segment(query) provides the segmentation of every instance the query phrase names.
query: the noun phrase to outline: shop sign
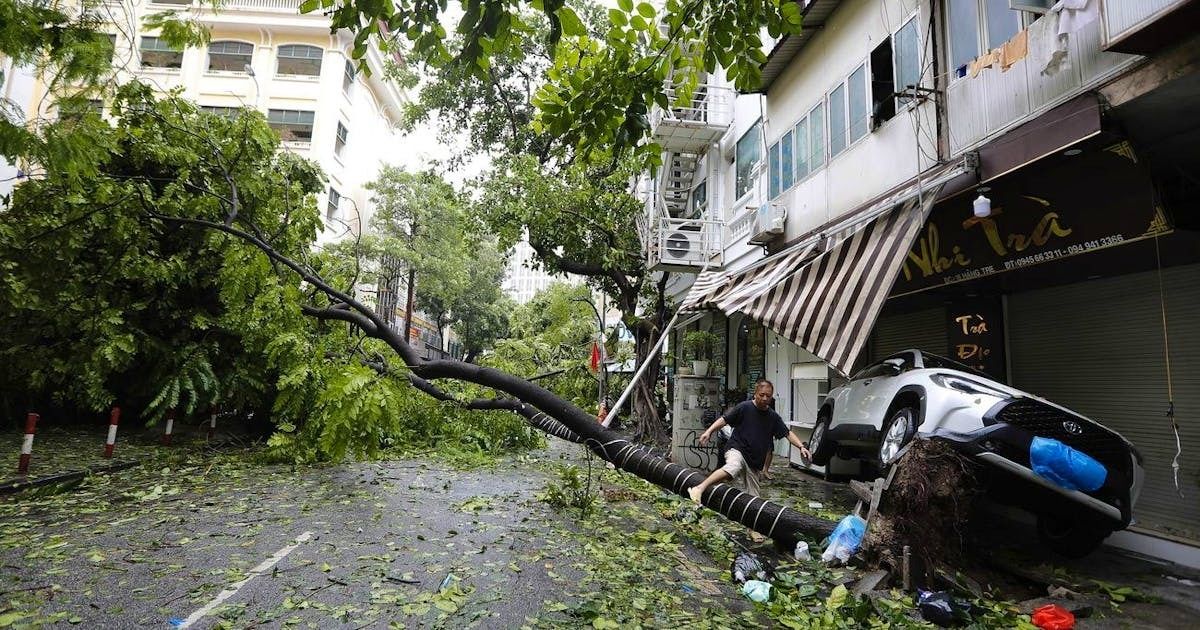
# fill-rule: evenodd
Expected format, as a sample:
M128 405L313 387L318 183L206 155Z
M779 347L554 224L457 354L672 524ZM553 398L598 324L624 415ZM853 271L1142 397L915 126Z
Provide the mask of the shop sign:
M949 357L959 362L981 371L1000 382L1006 382L1007 378L1004 348L1003 312L999 299L995 297L981 297L951 304L947 306L948 322Z
M1098 250L1170 232L1170 224L1155 200L1150 179L1140 168L1126 142L1076 157L1049 168L1039 169L1036 163L1002 179L986 194L992 201L992 215L980 218L973 215L969 199L955 198L935 207L906 258L891 295L896 296L1009 271Z

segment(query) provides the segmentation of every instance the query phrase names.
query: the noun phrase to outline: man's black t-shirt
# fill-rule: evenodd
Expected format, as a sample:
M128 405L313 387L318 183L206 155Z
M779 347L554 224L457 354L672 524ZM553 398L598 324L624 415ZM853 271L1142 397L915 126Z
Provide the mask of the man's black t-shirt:
M785 437L789 431L782 419L773 409L759 410L752 401L743 401L723 415L727 424L733 427L733 433L728 442L728 448L738 450L752 469L757 471L763 468L767 451L773 448L773 440Z

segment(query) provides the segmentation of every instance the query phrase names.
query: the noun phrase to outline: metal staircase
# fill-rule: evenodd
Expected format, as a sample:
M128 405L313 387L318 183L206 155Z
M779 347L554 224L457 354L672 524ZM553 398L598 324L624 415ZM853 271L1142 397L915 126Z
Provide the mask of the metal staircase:
M720 268L723 250L721 223L709 220L701 210L705 204L697 203L692 198L701 159L728 129L732 121L733 91L726 87L706 84L699 85L689 97L680 99L674 86L669 82L665 88L672 105L667 108L655 108L651 115L653 137L664 150L663 167L646 195L647 211L643 241L651 269L696 272L703 268Z
M692 190L695 179L695 173L700 156L692 153L670 153L664 163L668 165L663 174L661 189L665 213L671 217L696 218L691 216L694 210L691 198Z

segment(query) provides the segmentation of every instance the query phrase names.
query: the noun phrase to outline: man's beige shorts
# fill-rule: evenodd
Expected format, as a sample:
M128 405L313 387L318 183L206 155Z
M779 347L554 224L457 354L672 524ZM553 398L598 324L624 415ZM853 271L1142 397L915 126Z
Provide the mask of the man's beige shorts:
M730 475L735 482L739 484L750 494L758 496L760 488L759 477L760 472L752 469L748 466L743 455L739 450L731 448L725 452L725 465L721 468Z

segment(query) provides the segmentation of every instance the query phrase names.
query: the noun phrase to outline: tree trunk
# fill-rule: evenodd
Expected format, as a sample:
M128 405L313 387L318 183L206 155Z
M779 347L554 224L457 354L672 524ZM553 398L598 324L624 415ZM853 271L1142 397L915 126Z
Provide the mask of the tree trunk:
M585 445L599 456L617 467L681 496L687 497L687 490L707 477L704 472L669 462L646 447L602 426L589 414L537 385L495 369L449 361L431 361L412 370L423 378L451 378L465 380L506 392L525 402L514 409L536 427L552 435ZM702 497L703 505L772 539L782 548L790 551L798 540L818 541L829 535L836 524L822 518L811 516L747 493L729 484L722 483L711 486Z
M410 268L408 274L407 291L405 312L404 325L402 336L407 343L411 338L410 334L414 308L415 290L415 269Z
M633 384L631 407L630 422L634 439L649 444L665 446L669 443L669 438L664 428L662 419L659 413L656 398L654 393L661 365L660 355L651 353L657 340L656 328L647 331L647 327L638 326L635 335L635 355L637 364L650 363L639 381Z

